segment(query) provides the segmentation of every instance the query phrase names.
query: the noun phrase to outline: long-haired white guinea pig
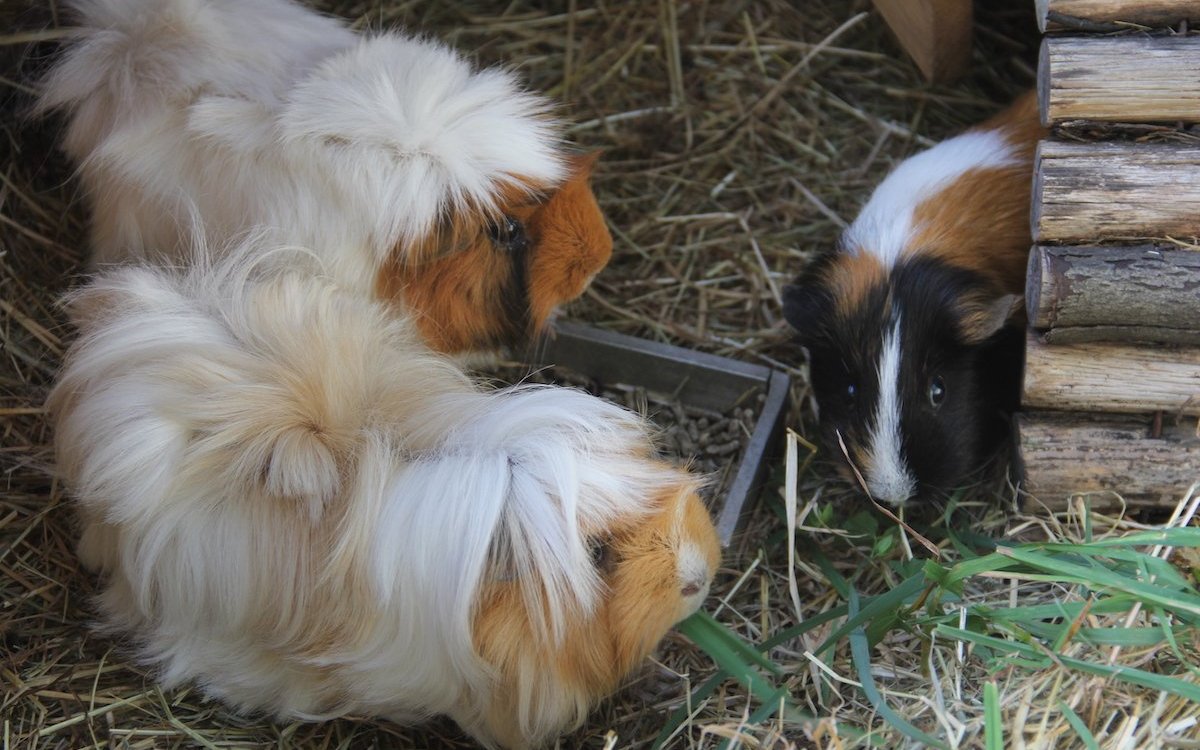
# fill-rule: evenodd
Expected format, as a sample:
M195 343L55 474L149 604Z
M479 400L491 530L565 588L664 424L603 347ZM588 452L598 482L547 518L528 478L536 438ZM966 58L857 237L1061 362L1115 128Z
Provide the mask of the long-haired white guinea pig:
M784 314L809 352L812 379L825 446L840 459L842 442L873 496L894 504L957 487L997 452L1017 403L1021 366L1024 276L1030 245L1029 215L1034 149L1043 133L1034 96L1029 93L995 118L904 161L880 184L833 252L817 260L785 291Z
M644 423L636 415L581 392L563 388L520 387L488 392L473 386L454 365L426 348L409 320L311 270L302 257L248 248L217 262L177 270L131 266L107 269L69 297L68 309L79 331L51 397L58 467L85 521L79 555L103 580L101 607L107 627L127 637L167 685L188 681L240 709L295 719L368 714L407 722L445 713L485 744L507 747L537 746L582 720L587 710L655 647L671 625L696 609L707 593L718 559L718 540L693 478L656 457Z
M275 242L320 250L331 273L352 288L404 304L429 344L445 352L462 352L521 342L539 331L555 307L578 296L611 256L612 240L588 183L595 159L566 153L548 100L523 89L513 74L499 69L476 70L454 51L436 42L393 33L359 36L337 21L287 0L70 0L76 26L61 59L46 79L39 110L66 110L65 150L76 163L92 211L92 240L95 265L149 258L185 259L197 235L211 248L236 243L249 231L271 230Z

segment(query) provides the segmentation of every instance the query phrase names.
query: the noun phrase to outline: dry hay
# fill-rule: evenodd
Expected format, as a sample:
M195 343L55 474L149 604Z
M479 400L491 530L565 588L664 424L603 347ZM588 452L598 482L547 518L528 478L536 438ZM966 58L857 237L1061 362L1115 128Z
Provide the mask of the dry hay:
M533 87L563 101L573 141L605 152L596 187L616 236L615 260L568 314L609 328L788 368L796 381L794 425L804 434L812 427L803 370L780 314L778 290L851 219L871 188L897 160L992 113L1033 80L1031 64L1037 40L1031 10L980 10L974 64L965 82L951 87L923 85L865 0L558 3L547 9L519 3L325 1L322 6L369 28L403 25L443 39L483 60L516 66ZM148 673L128 663L120 644L92 635L87 628L96 581L76 565L71 512L60 488L47 478L50 439L41 405L69 335L53 300L79 277L85 218L69 168L53 147L59 122L27 123L20 116L54 47L57 8L0 6L0 27L16 30L0 42L0 341L0 401L2 492L0 496L0 710L4 747L470 747L446 720L413 730L362 720L283 725L233 715L192 688L160 693ZM1136 748L1154 721L1162 725L1195 709L1182 700L1048 670L991 675L1000 684L1004 717L1033 746L1051 747L1069 735L1056 702L1066 700L1109 747L1124 730ZM987 677L979 663L896 630L876 648L877 676L895 709L930 732L944 726L962 747L983 747L981 685ZM755 642L794 623L777 491L771 491L726 561L707 609L742 636ZM691 689L714 670L710 660L679 635L671 635L659 656L561 747L647 747ZM801 535L864 593L883 592L896 582L892 563L912 555L908 549L879 550L870 534L853 536L813 521L835 499L838 518L859 524L853 492L819 463L800 478ZM883 748L902 744L854 686L844 644L817 666L796 641L770 655L789 674L792 693L816 716L875 732ZM731 682L701 706L670 746L707 748L740 731L748 747L841 747L830 720L809 729L789 724L746 725L747 692ZM1011 496L982 494L968 509L975 530L1036 538L1078 538L1078 527L1012 513ZM795 567L805 617L839 603L827 575L802 552ZM966 596L989 601L1055 601L1056 586L983 579ZM814 679L828 686L825 702L818 705Z

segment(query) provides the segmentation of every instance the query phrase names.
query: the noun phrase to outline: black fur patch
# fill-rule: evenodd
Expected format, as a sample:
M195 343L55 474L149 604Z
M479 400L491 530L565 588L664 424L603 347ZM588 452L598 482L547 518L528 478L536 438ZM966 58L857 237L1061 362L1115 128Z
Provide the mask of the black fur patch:
M525 343L532 331L530 296L529 261L531 242L524 226L518 221L506 216L500 220L492 231L492 238L498 252L506 254L509 259L509 273L500 285L498 293L498 314L502 325L498 334L497 345L516 348Z

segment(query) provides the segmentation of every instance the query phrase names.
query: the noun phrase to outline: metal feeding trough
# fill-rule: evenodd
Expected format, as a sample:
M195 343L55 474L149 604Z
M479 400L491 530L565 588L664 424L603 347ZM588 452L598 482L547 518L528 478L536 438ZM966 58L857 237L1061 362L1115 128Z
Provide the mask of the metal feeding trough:
M762 488L781 437L789 396L789 378L785 373L769 368L572 323L560 322L526 359L529 365L563 367L602 383L640 387L651 393L664 394L683 405L715 414L725 413L741 404L748 393L761 392L764 396L749 436L745 441L733 477L721 496L713 498L710 504L722 546L727 546L753 500Z

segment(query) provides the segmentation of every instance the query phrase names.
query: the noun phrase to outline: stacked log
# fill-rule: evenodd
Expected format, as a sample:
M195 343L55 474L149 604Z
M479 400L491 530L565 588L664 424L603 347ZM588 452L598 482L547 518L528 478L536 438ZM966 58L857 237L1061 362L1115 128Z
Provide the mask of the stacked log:
M1036 0L1042 30L1077 34L1046 37L1039 67L1039 98L1044 123L1059 127L1038 149L1031 220L1033 238L1026 292L1029 324L1022 409L1016 420L1021 485L1027 496L1055 510L1084 493L1094 506L1172 506L1200 482L1200 214L1200 132L1186 125L1200 122L1200 37L1173 34L1171 28L1200 19L1198 0ZM1079 125L1087 134L1110 133L1117 139L1079 142ZM1129 127L1134 123L1159 123L1158 127Z

